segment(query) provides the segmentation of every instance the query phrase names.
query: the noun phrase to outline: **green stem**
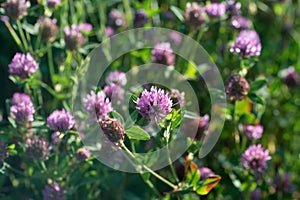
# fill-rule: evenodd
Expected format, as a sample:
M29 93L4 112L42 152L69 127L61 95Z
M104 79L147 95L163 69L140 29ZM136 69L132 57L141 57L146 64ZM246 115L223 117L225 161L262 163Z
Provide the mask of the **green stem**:
M174 189L174 190L177 189L177 186L172 183L164 178L162 177L151 169L145 165L140 163L141 167L143 167L145 169L154 176L160 180ZM134 159L136 160L134 155L123 143L122 146L127 153Z
M145 182L155 193L159 198L162 198L162 195L160 193L150 180L146 180Z
M47 169L47 168L44 162L45 161L41 161L41 165L44 172L45 171L46 173Z
M99 3L101 5L98 5L98 9L99 7L98 11L100 20L100 29L102 40L102 41L105 40L106 37L105 32L105 27L106 15L105 17L106 4L100 0Z
M73 24L77 24L77 21L75 11L74 1L73 0L69 0L70 5L69 5L71 16L72 22Z
M128 0L123 0L123 2L125 10L127 22L131 22L132 21L132 17L130 5L130 1Z
M14 168L10 165L8 163L4 163L4 166L8 169L20 175L25 176L24 172L21 171Z
M178 175L177 177L176 171L172 163L172 161L170 157L170 152L168 147L168 145L166 149L167 149L168 162L171 170L171 172L174 178L177 183L179 182Z
M13 28L12 27L8 21L4 21L4 22L10 33L13 38L17 44L20 48L22 52L25 52L23 45L20 39Z
M42 30L40 31L39 31L37 39L35 45L35 50L38 50L40 46L42 36L41 32L42 34Z
M19 33L21 37L21 38L24 48L25 51L28 51L28 47L27 40L24 33L22 26L19 20L17 20L16 23L18 27Z
M52 48L50 44L49 43L47 49L48 61L50 76L50 77L53 87L55 83L54 80L55 73L53 59L52 52Z

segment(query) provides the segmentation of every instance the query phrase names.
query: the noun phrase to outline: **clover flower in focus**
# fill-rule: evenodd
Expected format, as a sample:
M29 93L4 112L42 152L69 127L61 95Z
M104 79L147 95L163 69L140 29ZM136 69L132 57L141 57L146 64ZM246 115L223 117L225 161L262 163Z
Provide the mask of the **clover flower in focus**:
M156 44L151 52L152 56L152 61L156 63L158 63L169 66L175 64L175 56L173 53L173 49L172 51L171 44L169 43L163 43L165 42Z
M7 0L7 1L1 4L1 5L4 9L5 10L5 14L10 18L15 21L22 19L23 17L27 15L27 10L30 6L30 1L22 0Z
M126 75L125 73L117 70L110 72L107 77L106 82L109 84L113 84L111 83L122 86L126 85L127 82Z
M159 119L164 119L172 110L172 101L170 97L169 98L169 94L162 89L157 89L157 87L152 86L150 90L151 91L149 91L145 89L142 93L141 97L137 99L136 104L136 108L143 117L146 117L152 121L152 120Z
M150 22L150 20L145 10L141 9L137 10L134 16L134 20L133 21L134 27L142 27L148 23Z
M242 16L237 16L233 18L232 17L231 23L231 27L238 30L249 29L251 24L251 21L248 19Z
M13 58L10 64L9 65L9 71L10 75L15 76L17 76L21 78L26 78L30 75L34 74L37 70L39 66L39 65L35 60L33 56L29 53L24 54L22 53L16 53Z
M61 188L59 183L54 183L52 184L46 185L44 189L42 191L42 195L44 200L63 200L65 197L65 191Z
M47 141L45 139L38 136L35 136L31 139L28 138L26 141L27 147L26 152L29 157L35 160L47 160L50 152L50 148Z
M252 30L245 30L241 31L236 40L232 45L231 49L230 47L230 52L234 54L236 54L240 56L246 57L259 56L261 53L262 46L261 45L260 39L256 31Z
M65 34L64 39L66 44L66 48L69 50L73 51L83 46L84 42L84 37L82 33L83 31L87 32L91 31L92 27L90 24L88 24L84 23L85 24L76 25L74 24L70 27L68 26L64 28L64 32Z
M90 94L88 94L86 98L83 99L84 109L84 111L88 112L91 115L90 118L96 117L97 121L98 120L107 116L109 112L113 111L113 109L110 101L109 98L107 98L103 92L98 92L97 94L93 91L91 91Z
M109 14L108 21L108 25L113 28L116 29L120 28L124 28L124 29L128 27L126 20L124 13L123 13L116 9L113 9Z
M227 96L228 99L233 102L243 100L246 96L249 90L249 85L246 79L237 74L232 74L230 78L228 79L226 83L225 92Z
M200 26L206 22L205 10L199 6L196 2L192 2L194 3L187 3L186 6L184 14L184 17L185 21L191 28L196 30L199 29Z
M75 120L73 116L68 112L63 109L61 110L56 110L50 114L48 118L47 119L47 124L50 129L54 131L64 132L69 130L72 129L75 123Z
M249 138L256 140L262 137L263 131L263 126L259 125L243 125L242 130L243 128L243 132L245 132L246 136Z
M1 141L0 142L0 167L1 167L4 161L8 156L7 147L7 145Z
M38 19L39 29L40 30L43 40L48 43L49 42L53 41L58 33L58 26L56 25L57 21L56 19L52 19L47 17L43 18Z
M248 148L243 154L240 160L242 167L247 170L252 170L255 172L257 172L262 173L267 167L267 161L272 159L271 158L269 155L269 151L262 148L261 144L257 144L259 145L253 145Z
M99 120L99 123L104 135L106 135L108 139L112 142L116 144L120 144L124 139L124 132L125 134L124 126L121 124L120 119L116 119L108 117L107 117Z
M226 11L226 5L223 3L212 3L210 4L205 6L205 11L209 17L216 18L216 17L220 17L224 15L225 15Z
M79 161L83 161L90 157L90 151L88 149L84 148L79 148L76 153L76 157Z

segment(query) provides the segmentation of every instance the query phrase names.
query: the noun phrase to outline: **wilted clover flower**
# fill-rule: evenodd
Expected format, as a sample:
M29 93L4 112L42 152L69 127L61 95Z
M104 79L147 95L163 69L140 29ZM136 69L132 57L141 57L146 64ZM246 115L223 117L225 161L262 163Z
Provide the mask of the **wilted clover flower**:
M32 74L36 72L39 66L37 62L35 60L33 56L29 53L24 54L22 53L16 53L11 62L9 65L9 73L14 76L17 76L21 78L25 78Z
M75 120L73 116L68 112L63 109L61 110L56 110L50 114L48 118L47 119L47 124L50 129L54 131L64 132L69 130L74 127L75 121Z
M85 107L85 111L90 113L92 116L90 117L92 117L96 114L97 119L99 119L107 116L109 112L111 112L113 109L109 100L109 98L107 98L103 92L98 92L97 94L93 91L91 91L90 94L88 94L86 98L83 99L83 103Z
M84 148L79 148L76 153L76 157L79 161L83 161L90 157L90 151L88 149Z
M63 200L65 198L65 194L64 190L60 187L59 183L54 183L52 184L46 185L42 192L43 198L45 200Z
M226 5L223 3L211 3L213 4L206 5L205 8L205 12L206 12L208 16L213 17L219 17L224 15L226 11Z
M173 103L173 107L174 105L176 109L182 108L185 104L185 94L184 92L180 92L180 91L176 89L172 89L170 95L171 99Z
M35 111L33 104L27 104L24 102L13 105L13 106L10 107L10 117L14 119L15 120L17 124L25 124L29 122L33 122L34 118L33 115Z
M6 144L1 141L0 142L0 167L2 165L6 157L7 158L8 157L7 146Z
M123 86L126 85L127 82L126 75L125 73L117 70L110 72L107 77L106 82L109 84L114 83L114 84Z
M146 24L150 22L150 20L145 10L141 9L137 10L134 16L134 22L133 20L134 27L142 27Z
M196 2L192 2L194 3L188 3L186 4L186 8L184 14L184 18L186 23L193 29L198 29L204 22L205 24L206 18L204 9L199 6Z
M261 49L262 49L259 36L258 35L256 31L252 30L243 30L243 32L242 30L234 43L233 43L231 49L230 47L230 52L237 55L246 57L259 56L261 53Z
M230 16L237 16L241 14L241 3L234 0L228 0L226 3L226 10Z
M38 136L35 136L31 139L27 139L26 141L27 147L26 152L28 156L35 160L47 160L50 152L50 148L47 141L45 139Z
M116 9L113 9L109 14L108 24L115 29L122 28L127 28L127 24L126 19L124 13L123 13Z
M263 172L263 170L267 168L267 161L271 159L271 158L269 155L269 151L262 148L261 144L257 144L259 145L253 145L248 148L243 154L240 160L241 163L244 169L249 170L251 169L252 170L255 172Z
M27 8L31 7L30 6L30 2L25 0L7 0L6 2L2 4L3 9L4 7L5 13L6 15L13 20L19 20L23 18L23 17L27 15Z
M118 143L123 141L124 139L124 127L121 123L119 119L116 119L107 117L99 120L100 125L104 135L106 135L109 140L114 143L118 144Z
M57 5L61 4L61 0L47 0L47 5L51 8L53 8Z
M172 110L172 101L168 95L169 94L162 89L157 89L157 87L152 86L149 92L145 89L142 93L141 97L137 99L136 104L136 108L143 117L146 117L152 121L152 120L157 119L164 119Z
M298 86L298 85L300 82L300 78L299 74L295 71L294 67L289 67L287 70L286 74L284 78L284 83L285 81L286 85L290 87L294 87Z
M263 126L259 125L243 125L243 127L242 128L248 138L255 139L255 140L261 138L263 133Z
M215 174L212 170L206 167L202 167L198 169L200 173L200 179L203 180L204 180L211 176L214 176Z
M249 29L251 24L250 20L242 16L238 16L234 17L231 21L231 25L233 28L238 30Z
M57 21L56 19L52 19L47 17L45 18L40 18L38 21L39 27L40 25L39 29L42 34L42 38L43 38L45 42L50 42L54 40L59 30L57 24L56 26Z
M68 27L68 26L64 28L64 32L65 34L64 39L66 44L66 48L69 50L73 51L76 50L82 46L83 46L84 42L84 37L80 30L78 26L73 24L71 27Z
M104 89L103 89L107 97L112 101L120 101L118 100L122 101L124 98L124 92L122 88L118 85L114 84L112 84L105 86Z
M175 56L173 53L173 49L172 51L171 44L169 43L163 43L165 42L156 44L151 52L152 54L152 61L158 63L169 66L175 64Z
M240 101L244 99L247 94L249 89L249 85L246 79L237 74L232 74L230 78L227 80L225 90L226 94L228 99L233 102L236 101Z
M23 93L16 93L18 92L14 93L12 98L11 101L14 104L24 103L23 102L26 104L32 104L32 102L30 98L27 94Z

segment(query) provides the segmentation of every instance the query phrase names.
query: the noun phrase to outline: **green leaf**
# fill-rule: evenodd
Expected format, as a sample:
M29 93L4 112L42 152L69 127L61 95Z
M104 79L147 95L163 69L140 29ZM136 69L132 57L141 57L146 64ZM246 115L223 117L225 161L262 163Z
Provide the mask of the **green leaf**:
M33 127L40 127L46 124L45 123L44 121L34 121L32 124Z
M190 61L188 64L185 72L184 75L187 79L195 80L198 76L198 69L196 67L195 63L194 63Z
M188 183L188 184L193 186L193 187L195 191L198 185L198 183L200 179L200 173L198 169L198 166L193 162L191 162L187 165L189 165L189 171L186 175L186 179L185 182Z
M170 5L170 9L178 19L182 22L184 21L184 17L183 14L184 16L184 11L177 7L172 5L171 7Z
M260 80L258 80L251 83L250 86L250 91L252 92L256 91L260 89L264 86L266 85L267 81L264 79Z
M7 149L11 149L11 150L15 149L15 144L10 144L12 145L7 146Z
M134 124L137 120L139 112L140 111L136 110L134 111L130 114L130 118L127 119L125 123L125 129L128 129L134 125Z
M138 126L132 126L132 127L126 130L125 129L125 133L130 139L143 140L148 140L150 139L150 135L148 133Z
M259 96L255 93L249 93L248 96L252 102L257 103L263 105L264 105L264 100Z
M196 193L200 195L206 195L220 182L221 178L221 176L215 175L213 176L211 176L204 180L200 185L201 186L197 188Z

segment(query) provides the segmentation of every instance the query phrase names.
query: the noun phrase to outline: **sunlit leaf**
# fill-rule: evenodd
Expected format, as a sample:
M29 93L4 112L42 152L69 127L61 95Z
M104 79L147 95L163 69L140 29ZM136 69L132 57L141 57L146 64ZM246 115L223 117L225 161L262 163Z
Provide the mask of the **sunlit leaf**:
M143 140L148 140L150 139L150 135L148 133L138 126L132 126L132 127L126 130L125 129L125 133L130 139Z
M197 194L201 195L205 195L209 193L220 181L221 180L221 176L215 175L213 176L211 176L206 179L201 183L200 187L196 189Z

